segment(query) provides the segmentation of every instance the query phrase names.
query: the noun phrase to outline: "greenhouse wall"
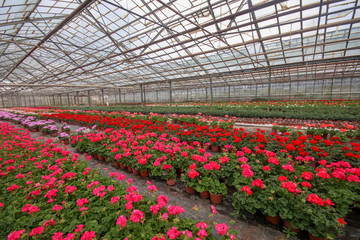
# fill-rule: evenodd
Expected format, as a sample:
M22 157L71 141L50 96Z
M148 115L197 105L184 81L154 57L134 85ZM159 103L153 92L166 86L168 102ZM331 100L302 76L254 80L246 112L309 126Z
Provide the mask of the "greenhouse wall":
M140 89L138 92L122 91L120 102L118 90L104 89L104 97L103 99L101 90L90 90L90 97L87 91L81 91L74 93L66 93L51 95L21 95L13 94L3 95L0 99L0 106L5 107L55 106L92 105L129 104L141 104L141 98ZM360 78L345 78L342 79L288 82L271 84L270 100L291 100L314 99L343 99L347 100L360 98ZM268 84L228 86L213 87L213 101L230 101L267 100L268 94ZM172 99L173 103L191 102L210 102L211 96L209 87L205 88L191 88L178 90L174 89L172 92ZM165 104L169 104L169 90L160 90L154 91L147 89L143 97L144 103Z

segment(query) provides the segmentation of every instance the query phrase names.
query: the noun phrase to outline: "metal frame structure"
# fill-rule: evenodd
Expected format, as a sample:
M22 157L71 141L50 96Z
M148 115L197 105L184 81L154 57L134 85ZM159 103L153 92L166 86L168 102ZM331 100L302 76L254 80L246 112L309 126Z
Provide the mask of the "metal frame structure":
M89 105L96 95L99 104L104 104L108 101L121 103L136 102L135 94L139 94L140 103L159 101L159 92L167 92L170 104L178 99L173 94L182 93L178 101L188 101L188 91L194 89L204 89L207 101L234 99L230 97L230 90L242 85L246 89L255 87L257 92L248 98L259 97L258 86L268 88L262 96L274 98L275 87L281 88L282 95L292 99L295 86L304 85L312 89L312 96L334 97L334 84L341 80L340 97L348 96L359 98L360 34L360 0L227 0L89 0L0 0L0 95L14 105L25 105L27 101L15 100L11 96L35 96L39 98L34 105L79 104L79 91ZM215 89L227 88L220 95L214 94ZM323 91L330 81L329 95ZM63 102L62 95L68 97ZM322 87L314 87L320 83ZM342 88L350 88L347 92Z

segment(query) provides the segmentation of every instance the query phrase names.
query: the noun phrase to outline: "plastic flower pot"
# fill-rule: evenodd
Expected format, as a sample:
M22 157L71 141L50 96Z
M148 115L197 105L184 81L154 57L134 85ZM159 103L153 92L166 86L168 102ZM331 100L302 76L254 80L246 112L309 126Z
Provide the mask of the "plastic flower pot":
M120 166L119 162L118 161L114 161L113 164L113 165L115 168L119 168Z
M309 233L309 238L312 240L326 240L326 238L320 238L313 236L309 231L308 235Z
M132 168L130 165L128 166L127 167L128 172L132 172Z
M204 192L200 192L200 197L204 199L205 199L209 198L210 194L209 191L202 191Z
M187 186L186 187L186 192L189 194L194 194L195 193L195 189L191 187Z
M122 163L120 163L120 167L121 169L125 169L127 167Z
M45 132L41 132L42 137L43 136L47 135L47 133Z
M54 137L55 137L59 134L56 132L51 134L53 138Z
M295 228L294 228L288 220L284 220L284 225L286 228L290 228L292 232L298 233L300 230L301 229Z
M65 139L60 141L62 142L66 145L70 144L69 143L69 139Z
M138 170L134 168L133 169L133 174L136 176L140 174L139 170Z
M177 178L173 179L170 178L166 180L168 186L174 186L176 183L176 179Z
M221 204L222 202L223 195L221 194L211 194L210 192L210 199L211 203L216 204Z
M274 216L266 215L265 217L268 222L272 224L276 225L280 224L280 216L276 215L278 216Z
M99 155L98 156L100 161L104 161L105 160L103 156Z
M211 150L214 152L219 152L220 147L218 146L211 146Z
M140 172L140 174L143 178L147 178L149 175L147 170Z

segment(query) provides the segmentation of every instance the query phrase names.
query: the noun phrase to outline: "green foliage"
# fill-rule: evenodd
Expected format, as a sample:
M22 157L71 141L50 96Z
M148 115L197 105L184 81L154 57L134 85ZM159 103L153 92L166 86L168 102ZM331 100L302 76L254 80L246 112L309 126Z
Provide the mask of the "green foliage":
M357 105L347 105L346 107L337 105L327 105L295 106L297 105L289 106L272 106L270 112L267 111L266 105L244 106L220 105L216 105L211 108L208 106L190 106L178 108L172 108L168 106L146 106L146 107L126 105L116 106L77 106L76 108L72 107L61 107L61 109L96 110L110 112L116 111L139 112L146 114L154 113L167 114L186 114L195 115L200 112L204 115L221 116L229 115L230 116L252 118L285 118L289 119L293 118L298 119L316 119L321 120L325 119L330 120L359 121L360 119L360 112Z

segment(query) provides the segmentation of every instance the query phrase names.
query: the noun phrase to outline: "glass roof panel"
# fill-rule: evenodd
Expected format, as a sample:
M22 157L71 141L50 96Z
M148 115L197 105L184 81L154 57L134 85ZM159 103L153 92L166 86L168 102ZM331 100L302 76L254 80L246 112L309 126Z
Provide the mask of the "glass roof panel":
M202 84L207 84L210 75L223 79L217 84L227 84L227 80L244 83L254 83L254 78L266 81L269 67L290 78L301 76L310 79L312 74L323 71L332 72L342 70L337 66L346 60L351 66L359 64L360 54L359 48L360 22L359 1L349 0L335 2L306 0L291 0L277 4L271 1L256 0L244 1L237 0L229 1L210 0L206 1L188 0L165 3L161 1L141 0L105 0L101 1L45 0L13 0L0 2L0 79L1 83L73 84L94 84L94 88L109 87L132 87L137 90L139 83L156 83L171 80L180 87L184 81L191 86L191 78ZM356 74L355 70L348 70L347 75ZM239 70L246 70L246 74L237 75ZM2 92L9 88L0 88ZM311 67L300 67L305 64Z

